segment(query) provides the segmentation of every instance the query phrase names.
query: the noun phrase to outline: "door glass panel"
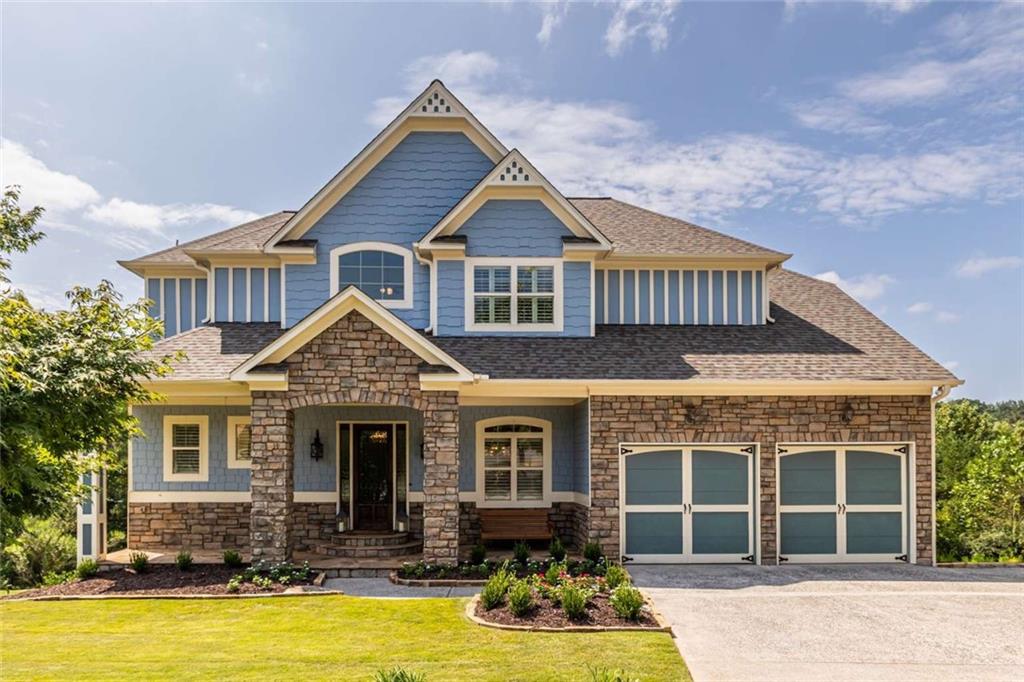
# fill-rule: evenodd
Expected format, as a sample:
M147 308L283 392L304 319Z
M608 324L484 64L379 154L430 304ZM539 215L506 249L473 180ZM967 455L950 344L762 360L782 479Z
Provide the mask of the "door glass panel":
M887 553L900 554L902 550L902 516L900 512L850 512L846 513L847 554L870 554Z
M749 462L746 455L711 451L694 450L692 454L692 504L746 504L750 501L748 484Z
M902 504L901 485L901 470L902 458L897 455L866 451L847 450L845 467L846 479L846 503L850 505L865 504Z
M626 554L681 554L683 545L683 516L681 512L626 512Z
M832 512L813 513L781 513L781 553L785 555L790 554L823 554L828 555L837 553L836 514Z
M747 554L750 550L748 528L749 516L747 512L693 512L692 517L693 554Z
M626 505L661 505L682 504L682 451L675 450L630 455L626 457Z
M348 424L342 424L339 429L339 471L341 480L340 491L340 505L343 512L347 514L349 510L349 503L351 498L350 487L351 478L350 473L350 428Z
M407 447L406 441L407 437L407 428L405 424L395 424L395 431L395 495L396 517L404 518L406 514L406 501L407 479L406 467Z
M780 505L836 505L836 452L829 450L786 455L780 458Z

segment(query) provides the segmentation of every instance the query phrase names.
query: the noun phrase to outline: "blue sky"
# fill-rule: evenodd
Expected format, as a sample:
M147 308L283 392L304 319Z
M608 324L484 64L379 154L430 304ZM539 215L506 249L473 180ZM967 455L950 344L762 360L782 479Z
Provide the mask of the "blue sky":
M440 77L509 146L519 147L566 195L612 195L793 254L787 267L834 281L969 383L955 394L992 400L1024 397L1024 5L913 3L620 4L552 3L333 5L153 4L56 5L2 4L2 183L22 183L26 201L47 206L44 243L15 261L13 281L39 303L54 306L68 287L109 278L131 297L142 295L141 281L113 263L270 212L299 207L433 77Z

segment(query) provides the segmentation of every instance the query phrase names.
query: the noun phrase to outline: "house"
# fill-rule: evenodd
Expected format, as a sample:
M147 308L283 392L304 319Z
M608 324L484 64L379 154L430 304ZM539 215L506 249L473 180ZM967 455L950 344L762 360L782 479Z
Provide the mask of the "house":
M567 544L597 540L608 556L642 562L934 562L934 403L960 381L833 285L782 268L789 255L607 197L565 198L520 151L507 149L440 81L435 81L297 211L285 211L120 264L139 275L166 334L153 353L185 352L172 375L146 383L167 400L131 407L145 434L130 443L128 510L130 548L240 549L275 562L300 552L339 557L418 557L448 563L481 538L481 513L496 508L536 509Z

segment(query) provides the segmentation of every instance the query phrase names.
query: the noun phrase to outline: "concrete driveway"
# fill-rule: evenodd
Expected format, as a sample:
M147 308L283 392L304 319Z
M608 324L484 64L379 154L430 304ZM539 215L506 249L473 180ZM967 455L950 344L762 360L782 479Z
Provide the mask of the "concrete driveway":
M628 566L636 584L653 597L655 604L672 624L678 646L696 681L724 680L1024 680L1024 568L944 569L909 566Z

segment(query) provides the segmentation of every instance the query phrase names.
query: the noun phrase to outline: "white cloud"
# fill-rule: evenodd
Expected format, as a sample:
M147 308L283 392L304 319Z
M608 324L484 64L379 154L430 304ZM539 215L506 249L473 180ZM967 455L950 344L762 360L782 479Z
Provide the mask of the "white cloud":
M920 314L929 312L933 309L933 305L928 302L917 302L907 307L907 312L911 314Z
M935 316L935 320L938 322L947 324L956 322L960 320L960 315L947 311L938 311Z
M944 367L951 372L955 371L960 365L959 361L954 360L950 360L941 363L943 367Z
M963 278L977 278L994 271L1018 268L1024 264L1024 258L1017 256L1004 256L988 257L980 256L970 258L962 262L956 269L956 276Z
M928 4L931 0L867 0L862 4L870 14L878 17L884 21L889 21L914 11ZM813 7L820 8L828 7L835 8L843 4L824 0L785 0L783 17L785 21L789 22L794 20L799 10Z
M806 127L836 133L850 133L871 136L886 132L893 127L886 122L866 114L850 102L836 98L803 101L791 106L791 110L800 124Z
M495 75L499 69L499 62L488 53L480 51L470 52L458 50L442 55L421 57L413 62L406 68L407 88L411 91L419 91L435 78L440 79L452 90L471 85L475 86Z
M239 87L255 95L262 95L266 93L270 90L271 84L269 77L249 73L244 71L239 71L236 75L236 82Z
M569 10L569 2L566 0L560 0L552 2L541 2L542 20L541 27L537 34L537 41L546 46L550 43L554 30L560 26L564 20Z
M259 217L256 213L229 206L208 203L200 204L172 204L162 205L138 203L114 197L101 205L90 206L85 215L89 220L126 228L161 233L168 227L208 222L231 225L247 222Z
M46 209L49 216L79 209L100 199L100 193L88 183L75 176L50 169L47 165L37 158L24 146L7 139L0 139L0 169L2 173L4 186L21 185L21 197L20 204L25 207L42 206Z
M652 50L656 52L665 49L669 40L669 28L672 23L680 0L662 0L654 2L639 0L625 0L618 4L605 32L605 45L607 53L611 56L617 56L639 36L646 37Z
M68 301L66 297L63 293L54 291L48 287L42 285L28 284L21 284L13 281L10 286L6 285L0 285L0 289L4 291L20 290L33 306L51 311L60 309L64 309L68 307Z
M846 278L841 277L836 271L829 271L815 275L816 278L836 285L851 296L862 302L874 300L884 295L888 286L896 282L890 275L870 273Z

